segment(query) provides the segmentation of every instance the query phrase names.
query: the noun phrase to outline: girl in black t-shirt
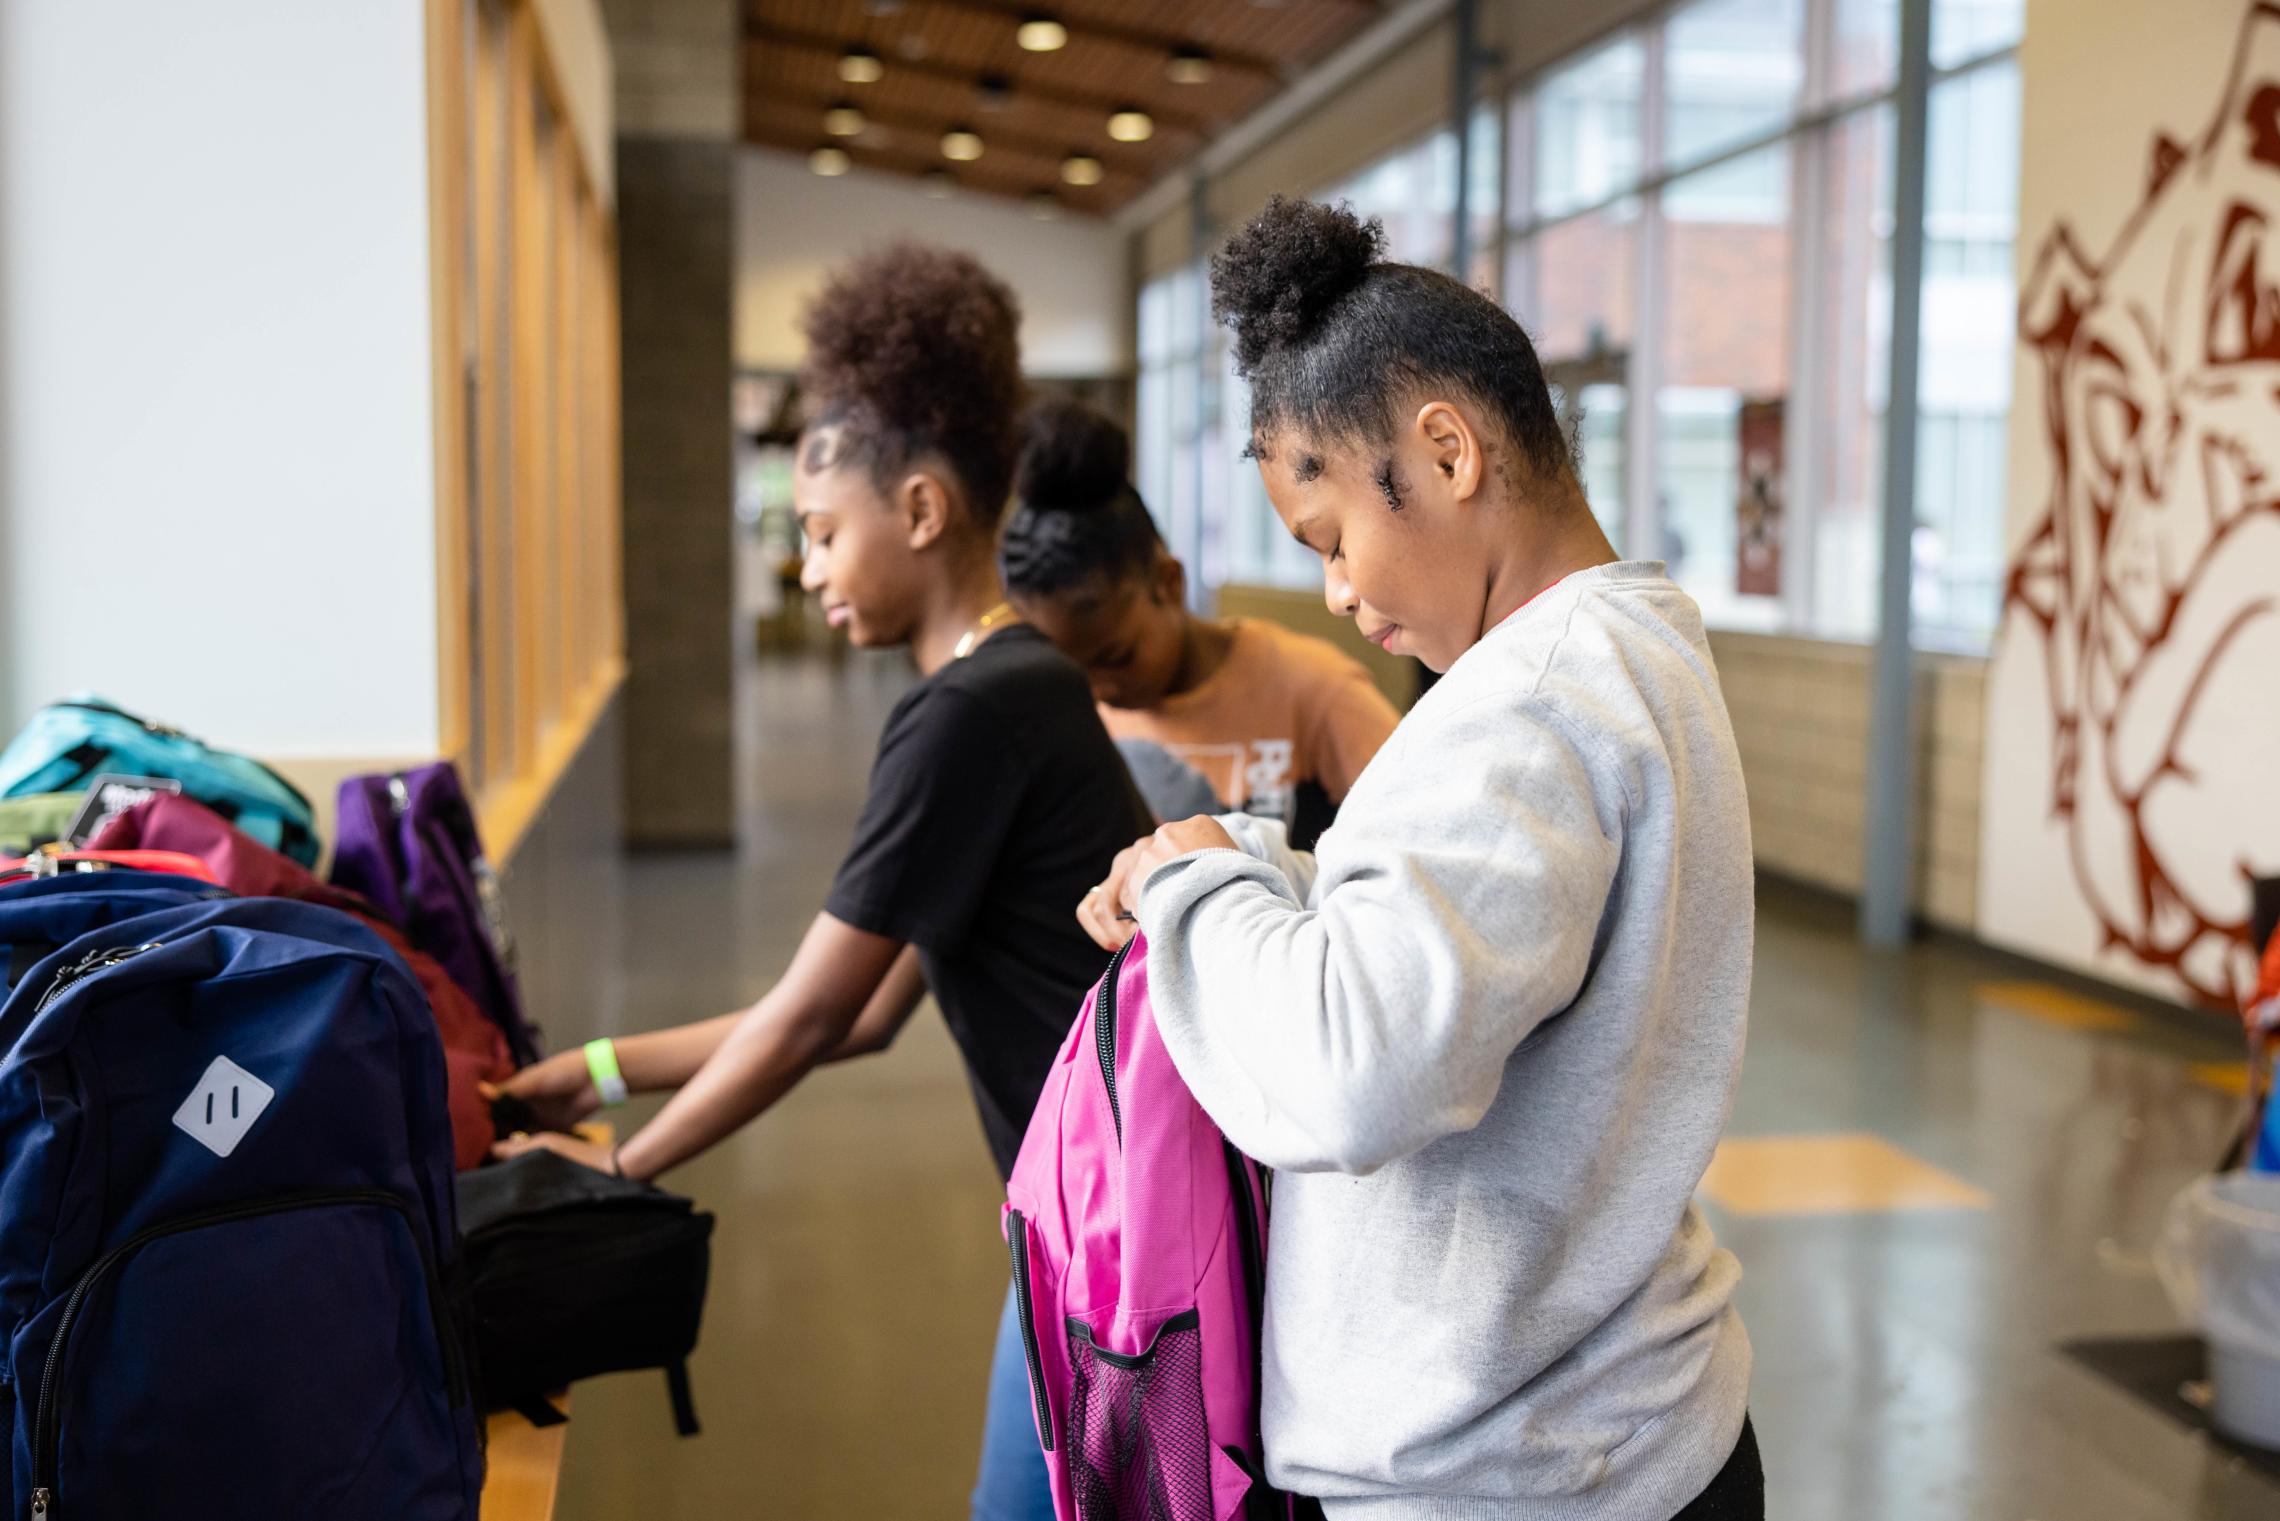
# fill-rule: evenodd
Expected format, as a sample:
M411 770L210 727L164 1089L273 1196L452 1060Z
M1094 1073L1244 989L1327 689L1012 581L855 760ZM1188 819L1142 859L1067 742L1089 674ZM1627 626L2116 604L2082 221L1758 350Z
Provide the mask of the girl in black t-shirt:
M748 1010L561 1053L514 1076L503 1089L530 1104L546 1131L502 1144L502 1156L539 1146L628 1177L651 1178L708 1148L768 1108L819 1063L883 1050L930 987L962 1049L996 1166L1006 1175L1051 1062L1104 958L1067 913L1149 819L1093 707L1084 676L1007 608L994 557L996 527L1013 471L1021 394L1015 298L968 256L901 243L861 258L834 277L806 313L804 388L816 411L796 455L794 498L809 549L802 583L857 646L908 646L924 679L897 705L881 739L861 820L830 895L777 984ZM1026 1401L1018 1338L1008 1376L1002 1331L975 1516L1006 1518L1052 1514ZM559 1132L627 1091L678 1089L655 1119L612 1149Z

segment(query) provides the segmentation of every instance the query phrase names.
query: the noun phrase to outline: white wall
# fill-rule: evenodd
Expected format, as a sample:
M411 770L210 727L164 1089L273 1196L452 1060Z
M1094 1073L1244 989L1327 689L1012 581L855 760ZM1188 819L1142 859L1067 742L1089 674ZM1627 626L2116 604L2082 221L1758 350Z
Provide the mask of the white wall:
M2133 0L2033 0L2022 58L2019 366L2012 418L2010 551L2017 576L1989 678L1979 927L1986 938L2166 994L2230 1003L2248 976L2246 875L2280 873L2280 707L2273 703L2280 650L2280 512L2269 484L2280 471L2280 357L2269 338L2280 263L2260 229L2280 212L2280 13L2239 0L2147 7Z
M795 369L803 354L795 323L801 306L833 267L866 247L903 235L970 251L1014 289L1024 310L1022 341L1025 369L1040 376L1094 376L1130 369L1130 291L1124 238L1104 221L1076 218L1040 223L1019 203L964 193L936 201L908 180L860 171L832 180L815 176L798 155L747 147L738 153L735 358L740 369Z
M226 0L6 0L0 9L0 720L9 730L46 697L85 686L214 739L273 756L427 753L438 741L423 8L406 0Z

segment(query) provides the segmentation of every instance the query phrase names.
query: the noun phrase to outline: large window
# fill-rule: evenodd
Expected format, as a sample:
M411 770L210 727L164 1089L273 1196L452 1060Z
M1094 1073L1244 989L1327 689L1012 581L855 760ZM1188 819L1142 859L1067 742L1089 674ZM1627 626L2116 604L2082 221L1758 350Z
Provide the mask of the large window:
M429 91L439 498L439 649L442 750L466 769L496 847L511 842L593 724L622 671L616 250L613 217L572 132L570 106L533 10L492 0L450 0L431 9Z
M1136 483L1173 549L1193 569L1203 569L1198 442L1200 374L1206 340L1204 320L1205 280L1200 264L1149 283L1141 293L1137 338L1140 370L1137 400Z
M1504 299L1532 334L1579 442L1585 489L1621 551L1665 559L1714 624L1856 639L1872 636L1890 338L1891 153L1899 7L1895 0L1691 0L1527 82L1510 100L1510 134L1532 150L1508 179ZM2016 177L2018 0L1936 0L1921 358L1914 609L1924 643L1984 646L1998 610Z
M1873 636L1891 335L1892 162L1899 0L1685 0L1526 79L1470 122L1468 282L1499 297L1534 338L1594 510L1621 553L1665 559L1714 624L1856 640ZM1945 648L1984 648L1999 606L2012 319L2022 0L1934 0L1920 359L1914 608L1920 641ZM1142 293L1141 483L1200 581L1313 585L1314 560L1288 543L1240 449L1248 399L1228 370L1222 337L1203 331L1201 267L1162 276ZM1393 258L1451 269L1455 260L1456 134L1443 128L1328 186L1292 187L1384 219Z

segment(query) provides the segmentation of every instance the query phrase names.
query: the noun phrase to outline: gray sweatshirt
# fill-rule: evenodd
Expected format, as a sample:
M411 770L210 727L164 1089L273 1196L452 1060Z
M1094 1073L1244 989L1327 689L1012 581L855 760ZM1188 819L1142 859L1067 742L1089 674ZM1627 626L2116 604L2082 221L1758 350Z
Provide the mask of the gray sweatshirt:
M1423 698L1364 772L1312 857L1290 852L1278 825L1226 818L1243 851L1200 851L1161 866L1144 885L1151 1005L1176 1064L1203 1106L1238 1146L1275 1169L1266 1298L1263 1424L1269 1475L1281 1488L1322 1498L1334 1521L1488 1518L1666 1521L1705 1487L1734 1448L1744 1418L1752 1352L1730 1300L1740 1272L1691 1202L1726 1120L1742 1054L1753 945L1753 859L1740 761L1697 608L1656 563L1619 563L1570 575L1492 630Z

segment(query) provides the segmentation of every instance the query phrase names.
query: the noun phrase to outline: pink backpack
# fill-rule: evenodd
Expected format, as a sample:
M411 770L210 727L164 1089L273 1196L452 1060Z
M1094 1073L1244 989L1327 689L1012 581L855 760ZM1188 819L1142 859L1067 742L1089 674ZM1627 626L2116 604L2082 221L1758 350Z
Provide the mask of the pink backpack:
M1233 1148L1189 1093L1150 1015L1144 941L1135 937L1096 986L1048 1076L1011 1177L1003 1215L1038 1427L1060 1521L1284 1521L1290 1508L1264 1480L1259 1434L1258 1357L1266 1236L1262 1171Z

